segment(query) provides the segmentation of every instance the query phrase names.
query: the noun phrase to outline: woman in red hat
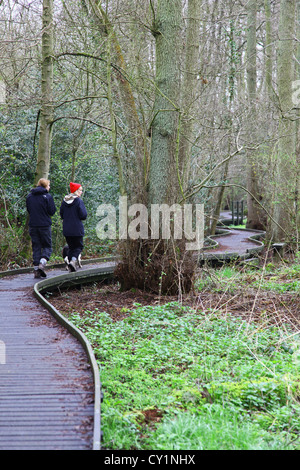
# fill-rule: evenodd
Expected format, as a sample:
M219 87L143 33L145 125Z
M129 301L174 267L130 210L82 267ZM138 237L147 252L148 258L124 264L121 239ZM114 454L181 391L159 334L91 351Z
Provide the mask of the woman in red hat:
M60 207L60 215L63 221L63 233L66 239L68 246L68 268L70 272L74 272L79 261L83 247L84 227L82 221L87 218L87 212L83 202L80 198L82 194L82 186L79 184L71 182L70 185L70 194L66 195Z

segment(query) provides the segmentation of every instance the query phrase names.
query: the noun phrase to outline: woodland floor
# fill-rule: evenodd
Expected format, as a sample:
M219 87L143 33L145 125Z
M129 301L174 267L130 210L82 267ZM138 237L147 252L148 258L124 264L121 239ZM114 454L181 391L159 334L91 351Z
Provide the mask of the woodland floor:
M266 326L287 323L299 329L300 323L300 299L298 293L281 293L269 291L260 291L254 288L236 287L234 292L214 292L208 289L201 292L195 292L181 298L173 296L159 296L135 289L128 291L121 292L117 283L106 284L97 283L79 288L52 294L49 300L58 310L67 315L76 312L84 315L88 311L92 311L96 309L109 313L113 321L119 321L130 315L135 303L142 305L157 305L180 300L183 305L190 306L197 310L212 312L217 312L222 315L235 315L248 321L263 321Z

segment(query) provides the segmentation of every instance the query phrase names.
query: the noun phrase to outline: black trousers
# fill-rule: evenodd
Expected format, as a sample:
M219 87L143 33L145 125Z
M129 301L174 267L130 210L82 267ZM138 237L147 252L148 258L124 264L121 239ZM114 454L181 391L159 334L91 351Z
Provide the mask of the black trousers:
M69 249L68 258L70 262L74 256L78 260L78 258L82 251L84 246L83 241L83 237L81 236L66 236L66 241L68 245Z
M52 253L52 243L51 230L51 226L46 227L29 227L29 232L31 239L32 243L33 261L33 266L38 266L41 258L45 258L48 262Z

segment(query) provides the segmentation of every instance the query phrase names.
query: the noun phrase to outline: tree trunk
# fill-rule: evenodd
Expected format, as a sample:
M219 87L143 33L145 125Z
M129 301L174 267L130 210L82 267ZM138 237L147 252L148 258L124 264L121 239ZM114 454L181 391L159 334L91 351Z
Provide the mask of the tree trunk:
M156 77L155 81L156 89L155 102L153 111L151 153L149 188L149 204L173 203L177 201L179 193L177 139L178 139L180 86L180 47L181 25L181 0L162 0L158 3L154 27L156 42Z
M189 182L193 136L194 116L196 109L196 101L198 89L199 60L200 34L200 17L202 6L202 0L188 0L187 24L186 47L184 70L182 91L181 104L181 123L179 149L179 162L181 183L184 193L187 189Z
M225 191L225 187L223 184L218 190L212 219L210 233L211 235L215 235L217 226L219 222L220 214L222 209L222 205ZM222 181L224 182L227 180L229 168L229 161L227 161L224 165L224 167L222 173ZM230 153L231 142L229 141L228 147Z
M154 208L174 206L182 195L182 190L180 186L178 152L180 123L180 59L182 47L181 36L182 5L180 0L159 0L152 27L156 42L156 58L155 99L151 129L152 133L148 201L148 227L151 232L151 239L143 238L127 240L121 245L121 260L115 274L124 289L134 287L150 290L159 294L179 294L183 292L187 292L191 289L195 265L195 259L190 251L186 253L185 248L185 238L176 239L173 230L172 213L169 221L170 237L164 237L162 232L162 219L158 220L157 225L158 229L154 235L154 225L152 217Z
M300 104L299 93L298 98L294 104L297 109L296 132L296 189L295 200L296 222L296 251L299 251L300 247ZM297 89L298 94L299 92L300 84L299 80L300 76L300 43L298 40L297 47L297 56L296 54L297 62L296 71ZM298 1L297 6L297 25L296 36L299 40L300 36L300 4Z
M230 52L229 55L230 69L228 89L229 98L228 103L228 114L227 123L229 131L228 134L228 156L231 152L232 142L232 129L233 125L232 118L232 107L234 96L235 87L236 69L236 47L234 29L234 22L230 21L230 34L229 48ZM218 225L220 214L222 207L225 190L225 186L223 184L218 190L214 209L212 218L211 227L210 231L211 235L215 235L217 225ZM226 161L222 170L222 174L221 179L224 183L228 177L229 165L229 161Z
M133 152L135 156L134 167L134 175L137 183L132 182L128 196L132 202L136 202L144 200L145 189L147 182L147 169L149 165L149 153L144 130L140 123L135 100L129 80L127 78L127 66L119 43L113 27L105 11L98 0L87 0L91 6L96 21L101 32L108 37L111 42L111 53L115 62L116 68L120 71L115 74L117 79L119 92L119 98L126 120L129 129Z
M265 18L266 24L265 31L266 29L265 52L265 74L266 86L269 97L274 98L274 92L272 82L272 75L273 77L272 68L273 47L272 32L271 13L271 9L270 0L265 0L264 4L265 12Z
M50 166L51 145L53 114L53 0L43 0L43 19L42 48L41 89L41 99L40 122L39 139L37 161L35 176L35 184L41 178L48 178Z
M248 131L250 145L256 142L256 100L257 72L256 59L257 55L256 48L256 28L257 6L257 0L250 0L248 4L247 25L247 78L248 98L249 108ZM247 228L254 229L264 229L263 215L259 206L257 205L256 200L261 200L261 196L259 194L258 173L257 156L250 151L249 152L247 158L247 207L248 211L247 220Z
M292 85L294 78L293 56L294 50L296 0L281 0L280 9L278 58L277 65L278 87L278 92L280 107L280 112L279 137L276 167L275 196L273 217L275 222L272 222L271 231L272 238L276 241L291 240L294 229L293 224L295 221L295 193L296 177L297 171L295 157L295 136L296 130L294 117L292 112L293 106L292 98L293 94Z

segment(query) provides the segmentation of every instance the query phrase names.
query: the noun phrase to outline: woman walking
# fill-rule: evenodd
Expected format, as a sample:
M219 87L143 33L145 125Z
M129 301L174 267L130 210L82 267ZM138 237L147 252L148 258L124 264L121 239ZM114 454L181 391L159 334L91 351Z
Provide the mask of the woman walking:
M35 278L46 277L45 269L47 262L50 258L52 251L52 241L51 228L52 222L51 217L55 214L56 210L55 204L53 198L49 192L50 188L50 181L43 178L38 181L37 186L32 189L26 199L26 206L30 217L29 220L29 233L31 238L32 244L34 275Z
M82 221L87 218L87 212L84 203L80 198L82 194L82 186L76 183L70 182L70 194L66 195L60 207L60 215L63 221L63 235L65 236L68 246L68 268L70 272L74 272L84 246L83 242L84 232L84 227Z

